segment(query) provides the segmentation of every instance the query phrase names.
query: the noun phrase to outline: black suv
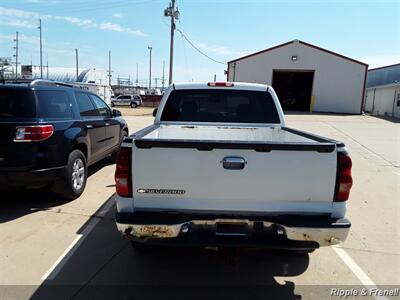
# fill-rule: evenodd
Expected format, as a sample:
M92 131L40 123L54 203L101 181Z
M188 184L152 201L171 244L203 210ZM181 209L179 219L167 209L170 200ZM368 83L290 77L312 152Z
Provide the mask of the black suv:
M95 94L71 85L43 80L35 80L28 84L6 84L0 85L0 186L24 186L30 188L52 187L64 197L71 199L77 198L84 190L88 174L87 166L117 152L124 137L128 135L128 126L118 110L111 110L107 104Z

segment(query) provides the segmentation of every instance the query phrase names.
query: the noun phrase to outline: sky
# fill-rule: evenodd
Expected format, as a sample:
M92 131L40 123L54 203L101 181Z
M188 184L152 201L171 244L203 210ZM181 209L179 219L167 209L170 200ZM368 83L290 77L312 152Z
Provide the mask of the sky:
M180 17L176 25L180 31L175 31L174 81L212 81L215 74L220 81L225 80L226 61L295 39L301 40L353 58L369 64L371 68L400 62L400 1L338 0L334 1L324 0L314 1L288 0L177 0ZM108 51L111 50L113 77L136 79L136 68L138 64L138 81L146 85L149 75L149 54L148 45L152 47L152 78L162 78L163 62L165 60L165 77L168 77L170 34L170 19L163 15L169 1L163 0L0 0L0 57L12 57L14 53L14 38L17 30L20 36L19 61L23 64L39 64L39 40L38 19L42 18L43 52L44 65L48 61L50 67L75 67L75 47L79 53L79 66L83 68L108 69Z

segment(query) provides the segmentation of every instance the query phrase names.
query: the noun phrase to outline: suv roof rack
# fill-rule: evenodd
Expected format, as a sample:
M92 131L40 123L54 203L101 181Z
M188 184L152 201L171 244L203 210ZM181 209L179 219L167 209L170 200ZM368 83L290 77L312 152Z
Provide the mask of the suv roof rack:
M82 88L78 85L77 85L69 83L55 81L39 79L35 79L37 80L33 80L30 84L32 86L62 86L74 88Z

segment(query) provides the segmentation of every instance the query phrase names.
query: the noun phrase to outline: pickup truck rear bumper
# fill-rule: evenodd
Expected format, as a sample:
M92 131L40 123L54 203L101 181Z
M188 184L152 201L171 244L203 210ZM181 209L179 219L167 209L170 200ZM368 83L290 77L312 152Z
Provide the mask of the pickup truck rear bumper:
M156 212L136 212L134 213L117 213L116 220L119 231L126 237L133 240L153 244L193 245L204 246L262 246L270 248L287 249L310 249L337 244L345 240L352 224L346 219L332 219L328 217L302 216L262 217L254 217L200 214L168 214Z

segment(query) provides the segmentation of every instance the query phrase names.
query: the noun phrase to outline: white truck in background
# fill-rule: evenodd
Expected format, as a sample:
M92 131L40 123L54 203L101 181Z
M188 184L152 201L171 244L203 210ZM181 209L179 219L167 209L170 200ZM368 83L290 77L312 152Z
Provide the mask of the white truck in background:
M155 118L154 124L125 139L118 156L115 175L117 198L116 224L123 235L132 240L133 245L153 244L219 246L254 246L310 252L319 247L340 243L347 237L351 224L345 217L346 205L352 184L351 168L352 164L343 143L287 127L279 101L273 89L266 85L231 82L172 84L165 93L159 106L154 112Z

